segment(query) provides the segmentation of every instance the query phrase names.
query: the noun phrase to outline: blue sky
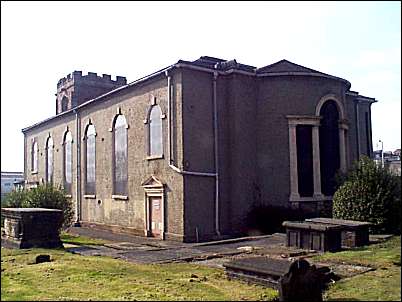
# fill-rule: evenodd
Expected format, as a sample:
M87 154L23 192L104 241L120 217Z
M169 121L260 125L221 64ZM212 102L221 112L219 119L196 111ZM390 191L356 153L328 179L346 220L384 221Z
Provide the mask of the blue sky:
M75 70L108 74L126 76L129 82L156 71L181 59L192 60L204 55L236 60L242 63L261 67L283 59L346 79L352 83L351 89L363 95L376 98L379 102L372 106L373 142L375 150L379 139L384 140L384 149L393 151L401 146L401 2L201 2L9 2L1 1L1 171L23 171L23 136L21 129L54 115L56 85L58 80Z

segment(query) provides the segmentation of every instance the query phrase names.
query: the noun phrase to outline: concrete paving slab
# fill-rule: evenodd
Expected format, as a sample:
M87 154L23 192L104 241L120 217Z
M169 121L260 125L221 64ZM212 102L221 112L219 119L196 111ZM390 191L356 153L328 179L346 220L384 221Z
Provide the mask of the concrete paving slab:
M161 263L175 261L181 261L190 260L195 257L199 256L203 254L203 252L195 249L183 248L177 249L170 249L151 251L139 251L141 250L133 251L127 251L120 254L121 258L125 259L132 262L141 263L145 264L148 263Z

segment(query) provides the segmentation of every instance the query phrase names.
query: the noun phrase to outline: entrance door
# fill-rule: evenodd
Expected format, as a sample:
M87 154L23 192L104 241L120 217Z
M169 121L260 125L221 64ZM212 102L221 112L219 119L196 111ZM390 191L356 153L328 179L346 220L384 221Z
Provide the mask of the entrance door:
M150 197L149 201L150 211L151 232L151 236L157 237L160 236L162 229L162 221L161 212L162 214L161 208L162 204L161 197Z

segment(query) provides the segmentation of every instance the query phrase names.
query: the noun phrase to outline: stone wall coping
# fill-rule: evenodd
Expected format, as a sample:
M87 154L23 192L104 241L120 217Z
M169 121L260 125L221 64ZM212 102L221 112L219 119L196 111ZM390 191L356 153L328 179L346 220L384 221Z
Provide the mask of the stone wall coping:
M362 226L368 226L372 224L368 222L357 221L351 220L338 219L328 218L312 218L310 219L305 219L306 222L315 222L327 224L333 224L337 225L353 227Z
M8 212L30 212L28 213L35 212L61 212L63 211L58 209L40 208L2 208L1 211Z
M307 229L321 231L338 230L340 230L344 227L340 225L334 225L322 223L315 222L297 221L283 221L282 225L288 228Z

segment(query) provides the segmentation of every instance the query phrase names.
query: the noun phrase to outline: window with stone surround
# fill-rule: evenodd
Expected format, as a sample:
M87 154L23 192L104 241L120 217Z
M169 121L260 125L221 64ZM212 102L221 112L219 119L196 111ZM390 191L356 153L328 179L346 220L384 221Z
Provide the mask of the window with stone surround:
M127 139L127 132L128 126L124 115L120 114L116 116L113 127L113 167L113 183L114 181L113 190L113 194L127 196L128 192L127 188L128 174L128 165L127 156L128 150Z
M53 158L54 146L52 136L51 138L50 134L46 142L46 170L45 168L46 174L46 182L49 183L53 183Z
M163 157L163 153L162 120L162 113L161 109L159 105L155 105L151 107L149 118L149 152L148 156Z
M38 144L35 138L34 140L31 147L31 171L33 172L37 172L38 170Z
M63 159L64 165L63 172L64 188L68 194L71 194L72 188L72 136L70 131L67 131L64 136L63 145L63 155L64 161Z
M96 133L95 128L93 124L88 124L85 135L85 164L86 162L85 169L85 195L96 195L96 140L95 142L96 137Z

